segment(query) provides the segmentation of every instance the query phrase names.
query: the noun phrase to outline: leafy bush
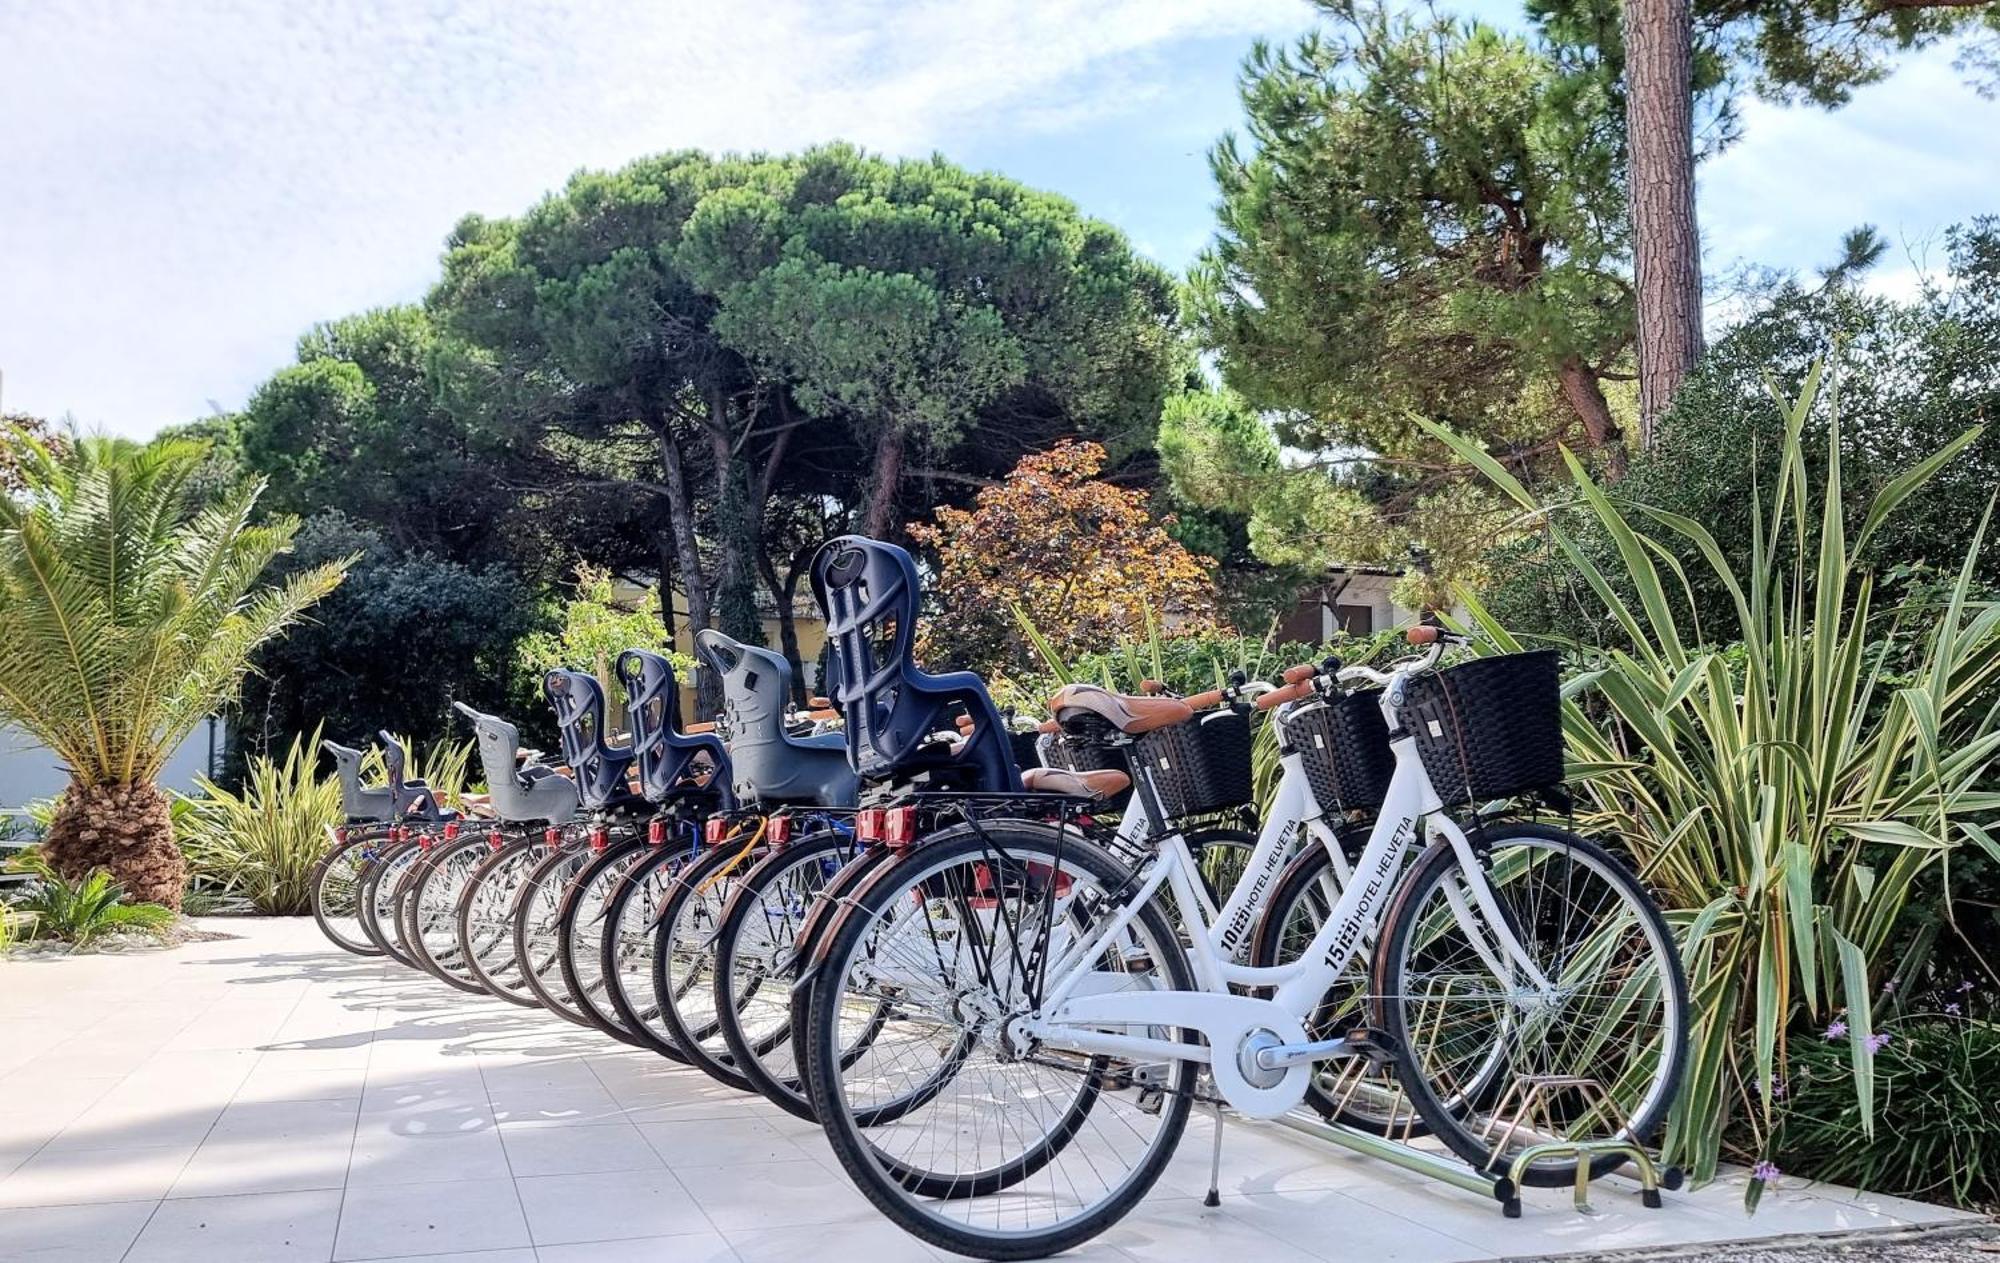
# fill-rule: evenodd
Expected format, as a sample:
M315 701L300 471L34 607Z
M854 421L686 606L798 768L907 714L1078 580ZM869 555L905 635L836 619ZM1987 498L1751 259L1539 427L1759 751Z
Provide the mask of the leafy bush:
M1712 346L1678 393L1650 448L1633 456L1628 474L1610 492L1621 502L1666 510L1703 523L1734 570L1744 572L1759 530L1757 489L1773 487L1788 459L1784 419L1770 408L1766 382L1801 382L1816 361L1837 346L1837 390L1824 391L1802 425L1808 443L1800 455L1813 482L1825 481L1827 440L1838 421L1841 486L1850 518L1865 512L1869 499L1903 470L2000 410L2000 218L1983 218L1947 234L1948 274L1911 301L1894 300L1840 285L1787 285ZM1896 578L1896 568L1925 562L1948 573L1957 571L1965 533L1977 522L2000 475L2000 427L1992 427L1937 473L1894 519L1880 524L1862 560L1885 568L1884 580ZM1587 643L1626 645L1624 634L1549 537L1532 535L1500 550L1487 600L1498 618L1516 631L1554 632ZM1693 568L1667 595L1715 629L1732 623L1729 591L1705 568ZM1628 601L1634 594L1617 567L1617 546L1586 510L1562 519L1573 539ZM1987 593L2000 593L2000 548L1975 561L1975 582Z
M216 893L236 894L248 899L256 911L269 915L293 915L310 911L312 868L327 847L327 830L340 824L343 817L338 780L315 775L319 736L317 730L308 738L295 738L282 762L256 756L249 761L241 793L232 792L203 778L199 783L203 796L189 799L190 818L179 834L193 876Z
M16 907L35 916L31 931L33 937L55 939L85 947L109 932L126 929L157 931L174 922L175 914L169 907L150 903L124 903L125 890L103 869L94 870L81 880L71 881L56 874L37 850L14 859L12 867L35 874L38 884Z
M694 658L669 648L670 640L662 617L657 589L648 591L635 608L618 603L610 571L586 565L578 567L576 594L564 605L560 627L553 632L539 631L528 636L521 644L520 663L533 680L549 670L559 668L591 672L600 680L613 711L622 714L623 691L613 677L615 658L627 648L651 648L666 655L684 681L695 667Z
M2000 1025L1963 1014L1961 997L1946 1000L1940 1011L1897 1014L1881 1024L1873 1060L1876 1096L1875 1129L1893 1140L1872 1142L1853 1088L1849 1042L1858 1036L1838 1025L1793 1040L1781 1122L1774 1141L1772 1161L1784 1171L1901 1196L1950 1201L1968 1207L2000 1204L2000 1078Z
M1642 505L1637 511L1663 531L1644 534L1577 463L1572 471L1586 510L1616 547L1616 582L1557 524L1551 537L1631 645L1570 684L1564 724L1595 826L1623 838L1677 923L1695 1002L1690 1073L1669 1125L1667 1149L1704 1179L1713 1173L1732 1116L1761 1153L1775 1120L1770 1085L1783 1075L1781 1034L1796 1020L1823 1021L1843 1001L1856 1038L1848 1045L1858 1118L1866 1136L1875 1130L1870 1007L1875 982L1899 965L1889 950L1917 880L1961 848L2000 854L1988 824L2000 798L1982 785L2000 743L2000 712L1981 700L2000 682L2000 607L1968 600L1987 522L1976 517L1957 538L1970 541L1943 606L1877 608L1877 574L1862 560L1895 511L1979 436L1970 430L1880 487L1858 530L1849 530L1838 418L1829 425L1818 505L1808 481L1804 430L1819 390L1815 369L1796 400L1783 401L1783 461L1758 504L1747 563L1736 567L1701 521ZM1741 643L1740 669L1677 615L1668 593L1696 573L1729 596L1728 637ZM1476 444L1444 436L1529 511L1543 507ZM1501 649L1520 646L1476 601L1474 611ZM1919 646L1909 662L1889 662L1882 646L1907 638Z
M309 519L301 528L292 553L278 564L285 571L323 558L359 555L349 581L317 608L311 621L257 655L257 673L248 681L226 783L237 785L252 754L278 758L291 739L320 725L335 739L359 746L383 728L429 740L463 731L449 707L455 699L488 711L517 714L526 726L546 721L547 711L517 669L519 642L546 619L539 596L503 566L474 568L434 557L404 554L380 534L330 511Z

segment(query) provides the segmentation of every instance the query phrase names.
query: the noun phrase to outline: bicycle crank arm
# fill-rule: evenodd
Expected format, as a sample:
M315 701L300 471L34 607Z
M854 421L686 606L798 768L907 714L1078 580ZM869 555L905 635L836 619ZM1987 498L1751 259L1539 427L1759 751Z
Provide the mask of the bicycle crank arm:
M1303 1065L1329 1059L1364 1055L1364 1049L1358 1042L1345 1037L1289 1045L1274 1045L1257 1048L1254 1055L1254 1064L1262 1071L1278 1071L1297 1065Z

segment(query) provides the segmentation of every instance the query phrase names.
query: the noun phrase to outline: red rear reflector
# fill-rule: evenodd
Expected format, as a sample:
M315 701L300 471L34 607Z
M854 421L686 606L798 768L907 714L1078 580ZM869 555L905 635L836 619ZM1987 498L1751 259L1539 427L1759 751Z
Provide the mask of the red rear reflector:
M767 820L765 837L767 842L774 846L782 846L790 840L791 822L787 815L780 814L771 817Z
M721 844L726 838L728 834L728 822L720 816L708 818L705 824L704 837L707 844L712 846Z
M337 843L343 844L347 842L348 838L348 830L343 826L335 829L335 836Z
M910 805L887 810L884 831L884 842L892 848L905 848L914 842L916 833L916 809Z
M559 846L560 841L560 829L551 827L545 830L544 839L545 844L551 848Z
M666 821L657 819L649 822L648 839L650 845L663 845L666 840Z
M452 822L447 822L443 832L444 840L449 841L455 840L460 835L460 826L459 822L454 821Z
M503 837L500 831L496 829L491 831L488 836L488 843L490 848L497 851L503 847Z
M589 836L589 845L591 850L600 852L606 849L608 845L608 831L599 825L591 830Z
M880 808L865 808L857 812L855 820L855 830L858 840L871 844L880 843L884 839L887 812Z

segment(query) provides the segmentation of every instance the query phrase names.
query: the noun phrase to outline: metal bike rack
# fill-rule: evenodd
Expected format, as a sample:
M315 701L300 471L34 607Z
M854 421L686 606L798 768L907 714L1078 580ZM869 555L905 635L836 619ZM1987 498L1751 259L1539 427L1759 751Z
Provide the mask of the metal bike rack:
M1595 1213L1590 1202L1591 1167L1598 1157L1620 1156L1634 1163L1642 1205L1655 1210L1663 1205L1661 1190L1677 1190L1684 1184L1684 1173L1676 1166L1662 1167L1641 1145L1625 1140L1577 1141L1547 1140L1524 1147L1502 1175L1478 1169L1455 1158L1416 1147L1406 1126L1401 1140L1325 1120L1304 1107L1274 1121L1290 1130L1387 1163L1405 1171L1490 1198L1499 1203L1505 1218L1522 1217L1521 1180L1533 1162L1558 1157L1572 1158L1578 1163L1572 1203L1580 1213ZM1615 1116L1616 1110L1596 1080L1575 1076L1525 1077L1505 1094L1495 1112L1495 1125L1504 1122L1503 1145L1519 1134L1545 1134L1534 1122L1550 1123L1552 1099L1561 1092L1575 1092L1595 1101L1595 1108Z

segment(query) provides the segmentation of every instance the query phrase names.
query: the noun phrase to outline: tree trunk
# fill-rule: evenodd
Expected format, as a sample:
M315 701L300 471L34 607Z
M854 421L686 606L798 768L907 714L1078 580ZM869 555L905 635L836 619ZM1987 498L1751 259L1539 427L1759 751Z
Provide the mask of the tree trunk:
M727 404L717 396L710 399L709 434L715 481L717 566L715 586L715 612L720 630L740 642L763 644L762 626L755 598L754 556L760 531L750 511L747 468L735 448Z
M154 782L145 781L119 785L87 786L73 781L58 800L41 851L56 873L67 880L80 880L97 868L107 869L131 901L157 903L179 910L188 875L186 863L173 838L169 798Z
M870 480L869 495L863 522L863 533L873 539L887 539L900 487L907 436L893 421L879 439Z
M1564 398L1582 422L1593 450L1605 453L1610 478L1614 481L1624 476L1627 465L1624 437L1603 393L1597 372L1572 355L1559 366L1559 379Z
M1625 0L1627 119L1634 246L1641 445L1647 447L1675 392L1698 359L1703 348L1700 249L1696 215L1692 117L1690 0Z
M800 707L805 705L807 696L796 626L795 603L796 585L802 566L794 559L789 577L781 580L766 548L760 544L758 556L759 568L772 597L777 617L781 650L792 670L791 692L793 705Z
M695 532L695 513L681 455L668 422L654 409L647 418L658 439L669 507L671 541L679 585L687 601L689 637L712 626L712 615ZM707 715L719 712L722 702L719 681L714 679L712 671L697 673L699 714ZM671 591L665 591L662 600L671 601Z

